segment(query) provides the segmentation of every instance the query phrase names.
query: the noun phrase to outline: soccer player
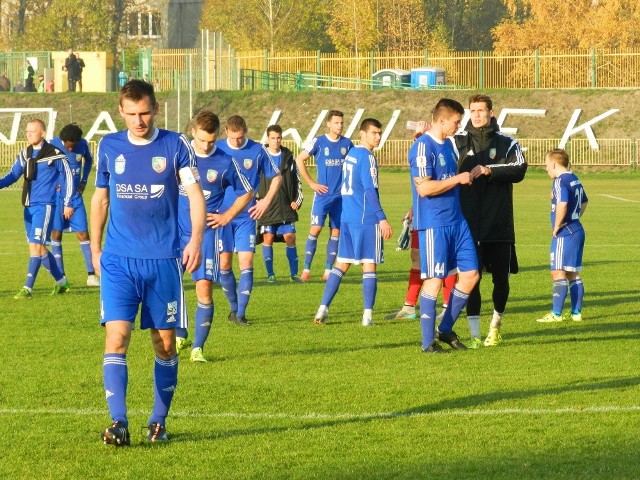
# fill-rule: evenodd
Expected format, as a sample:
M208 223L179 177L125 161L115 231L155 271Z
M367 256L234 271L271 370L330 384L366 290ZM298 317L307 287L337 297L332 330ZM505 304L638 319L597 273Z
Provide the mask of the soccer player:
M296 158L296 163L301 176L308 184L314 192L314 197L311 212L311 225L305 248L304 270L300 278L304 281L309 281L311 265L316 251L318 237L324 225L325 217L329 216L330 238L327 245L327 255L323 280L327 280L331 269L335 261L338 249L341 207L342 167L346 154L353 146L351 140L342 136L343 126L343 112L332 110L328 113L327 128L329 133L313 139L310 144L306 145ZM312 156L314 157L317 170L317 182L312 179L304 162Z
M28 147L21 151L10 170L0 181L0 189L8 187L24 176L22 199L24 207L24 220L30 255L25 285L13 298L18 299L27 299L32 297L32 289L41 265L50 272L56 282L52 295L66 293L70 286L65 276L59 269L51 252L45 246L50 241L51 227L51 219L56 210L57 185L61 183L66 185L62 202L64 218L69 218L73 213L71 202L72 191L71 172L66 155L45 140L46 126L42 120L34 119L27 123L25 131Z
M194 172L196 165L193 149L183 135L154 127L154 121L159 108L152 85L141 80L131 80L122 87L119 98L119 111L125 122L126 130L104 136L99 144L97 158L96 189L91 202L91 246L96 273L101 274L100 313L106 336L103 364L105 395L113 423L102 432L104 444L123 446L130 444L126 403L126 395L128 380L127 354L134 322L141 304L141 329L149 329L155 355L154 370L154 401L146 437L148 442L167 442L166 419L177 384L178 358L176 352L175 327L186 327L186 313L182 280L183 267L192 274L199 266L206 210L203 194ZM180 184L189 198L192 233L180 259L180 242L178 228L178 201ZM103 232L108 219L106 238L102 248Z
M298 254L296 244L296 234L295 223L298 219L298 211L301 207L303 200L302 186L292 151L282 145L282 128L278 125L270 125L267 129L267 136L268 142L265 146L266 153L279 167L282 177L282 184L274 200L258 223L259 232L258 239L258 244L263 243L262 249L267 275L267 283L275 283L276 278L273 266L273 244L276 239L282 239L286 245L286 255L289 265L289 277L291 282L303 283L298 274ZM258 194L259 198L265 196L272 181L263 177L260 183Z
M77 125L72 123L64 126L61 130L59 136L52 139L50 143L66 154L73 177L73 195L70 203L75 213L68 219L63 218L63 194L61 189L58 198L56 214L53 220L53 229L51 235L51 249L60 270L64 273L64 267L62 243L62 231L68 231L75 232L79 241L87 272L87 286L96 287L100 285L99 278L95 274L92 260L88 230L87 214L84 203L83 195L93 163L93 158L87 141L82 138L83 132Z
M341 192L342 198L342 210L340 228L340 238L337 258L325 285L323 297L314 319L314 324L325 324L328 318L329 307L340 286L341 280L352 264L361 264L363 273L362 287L364 302L364 310L362 320L362 326L373 326L372 318L377 288L377 265L384 262L383 240L391 238L392 230L379 201L377 160L372 152L381 142L382 125L377 119L367 118L360 124L360 144L350 149L344 161Z
M196 155L196 163L207 207L207 224L210 228L205 229L202 245L202 260L199 268L192 273L192 279L195 283L197 306L195 314L195 335L190 356L192 362L207 362L203 352L204 345L209 335L214 316L214 305L212 293L213 282L219 282L219 247L221 227L227 225L253 199L254 193L248 180L240 173L240 169L234 160L215 145L220 127L219 117L213 112L208 110L201 110L193 120L191 134L193 138L191 143ZM189 201L184 189L180 187L179 210L179 228L182 247L186 246L192 234ZM187 328L176 328L176 349L178 354L187 344ZM236 194L236 199L227 210L220 211L225 194L225 189L230 186Z
M467 185L473 183L470 172L457 173L457 156L452 137L458 129L464 112L462 105L454 100L443 98L434 107L431 129L416 140L409 151L409 161L412 179L414 229L418 231L422 276L424 280L420 296L420 322L422 334L422 351L429 353L441 353L446 352L435 339L436 300L445 277L458 270L458 279L438 329L439 339L450 345L455 350L463 350L467 347L460 342L452 327L467 301L469 294L478 280L477 259L474 242L461 210L458 189L459 185Z
M241 116L233 115L227 119L225 130L227 138L216 143L217 147L234 158L240 167L242 173L249 181L255 193L258 189L261 174L272 180L271 185L265 196L257 201L253 200L221 231L222 247L220 258L220 283L230 305L229 321L245 327L250 325L246 318L246 311L253 286L253 260L255 251L256 229L256 220L262 217L274 198L281 184L282 180L278 167L266 153L261 144L247 138L247 124ZM232 189L227 189L221 210L227 210L237 197ZM237 283L232 269L232 254L237 251L240 271L240 277Z
M569 168L569 157L566 151L562 149L554 149L547 152L545 159L545 167L548 174L553 180L551 195L551 216L552 238L550 250L550 267L553 283L552 310L537 321L542 323L557 322L564 320L582 321L581 311L584 293L584 287L580 273L582 269L582 258L585 239L585 233L580 220L587 207L588 199L582 184L578 178ZM562 316L563 307L568 291L571 299L571 310Z

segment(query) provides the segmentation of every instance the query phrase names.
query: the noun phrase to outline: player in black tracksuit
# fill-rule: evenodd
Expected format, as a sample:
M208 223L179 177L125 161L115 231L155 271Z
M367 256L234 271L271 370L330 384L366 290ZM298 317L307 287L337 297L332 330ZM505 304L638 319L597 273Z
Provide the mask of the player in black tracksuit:
M492 274L494 312L488 336L484 343L485 347L497 345L502 339L500 332L502 318L509 295L509 274L517 272L518 267L515 249L515 236L513 212L513 184L522 181L528 167L518 141L500 132L492 110L492 101L487 95L476 94L469 99L471 118L464 133L454 136L459 153L459 172L472 172L473 185L460 187L460 199L463 213L468 223L477 246L479 271L484 269ZM479 282L471 293L467 305L467 313L472 339L480 339L479 317L481 306Z

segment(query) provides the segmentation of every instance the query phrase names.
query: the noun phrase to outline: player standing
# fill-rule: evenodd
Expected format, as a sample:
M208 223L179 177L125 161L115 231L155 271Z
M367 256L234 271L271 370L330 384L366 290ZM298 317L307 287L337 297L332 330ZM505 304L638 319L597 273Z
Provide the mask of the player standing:
M323 297L314 319L314 323L323 325L327 321L330 305L339 288L342 278L352 264L361 264L363 273L362 283L364 306L362 326L373 326L372 313L377 290L377 265L384 262L384 249L383 240L391 238L392 230L379 201L377 160L371 151L380 145L382 129L381 123L372 117L362 121L360 128L360 144L352 148L344 159L341 191L342 199L342 210L340 228L340 238L337 258L325 285Z
M421 269L424 280L420 296L420 321L422 333L422 351L430 353L441 353L445 351L435 340L436 301L445 277L458 269L458 279L449 301L438 330L439 339L450 345L454 349L466 349L453 330L453 326L466 302L471 291L478 280L477 259L474 242L461 210L457 186L472 184L470 172L457 173L457 156L452 137L458 129L465 110L458 101L444 98L437 103L434 109L431 129L416 140L409 151L409 161L412 179L414 230L418 230L421 260Z
M131 80L122 87L119 98L119 111L125 122L126 130L104 136L98 146L96 188L91 204L91 246L96 273L101 273L100 312L106 335L103 368L106 399L113 423L102 434L103 443L118 446L130 445L126 401L128 379L127 354L134 322L141 304L141 329L150 329L155 356L154 369L154 402L146 437L149 442L167 441L166 419L177 384L178 364L175 341L175 327L186 327L186 312L182 280L183 264L188 272L194 272L199 265L206 210L202 191L193 171L196 166L193 150L184 135L154 127L154 120L159 108L152 85L141 80ZM178 207L179 185L183 186L189 199L191 212L192 235L180 259L180 242L178 228ZM103 250L102 239L107 220L108 224Z
M317 248L317 239L324 225L325 217L329 216L330 237L327 247L327 256L323 278L326 281L337 256L341 209L342 165L347 152L354 146L351 140L341 135L343 130L343 113L332 109L328 114L327 127L329 132L322 136L314 138L310 144L305 146L296 158L296 163L301 176L308 184L314 192L314 197L311 212L311 226L305 248L304 270L300 278L304 281L309 281L311 265ZM317 169L317 182L311 178L304 162L312 156L314 157Z
M580 273L582 269L582 260L585 238L585 233L580 220L587 207L588 199L584 189L579 179L569 168L569 158L567 152L561 149L552 149L545 156L545 167L548 174L553 180L551 195L551 216L552 238L550 250L550 267L553 284L553 294L552 311L536 321L542 323L557 322L567 319L578 321L582 320L581 310L584 293L584 287ZM562 312L565 299L569 290L571 301L571 310L563 317Z
M61 130L59 136L52 139L50 143L66 154L73 177L73 195L70 203L75 212L68 220L63 217L63 185L58 196L56 214L53 220L53 229L51 235L51 249L60 270L64 273L64 267L62 243L62 235L63 231L75 232L79 241L87 272L87 286L96 287L100 285L99 277L95 275L92 259L88 231L87 213L84 204L83 195L93 163L93 158L87 141L82 138L84 132L75 124L67 124Z
M277 193L282 180L278 168L268 156L261 144L247 138L247 125L242 117L235 115L228 118L225 129L227 138L216 143L217 147L235 159L242 173L249 181L255 193L258 188L261 174L272 179L271 185L266 195L259 200L250 202L222 231L222 248L220 256L220 283L230 305L229 321L241 326L250 326L245 316L253 285L253 261L255 250L256 228L256 220L261 218ZM228 189L221 209L226 211L236 198L235 191ZM237 251L240 271L240 277L237 284L232 268L232 254Z

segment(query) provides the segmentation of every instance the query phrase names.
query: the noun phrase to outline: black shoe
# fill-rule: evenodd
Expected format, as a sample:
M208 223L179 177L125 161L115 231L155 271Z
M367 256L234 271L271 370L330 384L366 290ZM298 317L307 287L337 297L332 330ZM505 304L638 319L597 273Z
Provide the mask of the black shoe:
M456 333L452 331L447 333L439 332L438 339L443 342L448 344L453 350L467 350L467 347L461 343Z
M234 323L236 322L236 312L231 310L228 316L228 320L229 322Z
M450 353L442 347L438 342L434 340L427 348L423 348L422 351L424 353Z
M237 315L235 318L235 323L239 326L245 327L249 327L250 325L247 320L246 317L242 316L238 317Z
M116 446L117 447L126 446L130 446L130 435L127 427L124 422L119 421L115 421L112 425L104 430L102 434L102 439L105 445L107 444Z
M149 424L147 430L146 442L165 442L169 441L165 427L158 423L154 422Z

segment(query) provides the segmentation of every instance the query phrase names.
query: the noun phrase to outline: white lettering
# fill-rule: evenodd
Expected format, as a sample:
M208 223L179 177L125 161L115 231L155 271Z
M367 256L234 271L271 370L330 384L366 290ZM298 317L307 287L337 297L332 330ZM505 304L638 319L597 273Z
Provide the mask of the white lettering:
M591 127L594 124L619 111L619 109L611 109L604 113L581 125L574 127L576 124L581 114L581 109L576 109L573 114L560 142L559 148L564 148L569 139L570 136L583 130L584 130L590 145L593 150L599 150L599 146L594 133Z
M98 116L94 122L91 128L87 134L85 138L88 142L92 139L95 134L104 135L118 131L109 113L103 110ZM108 130L100 130L99 128L104 121L107 126Z
M497 118L497 122L500 127L500 131L508 135L516 135L518 131L518 127L503 127L504 123L506 119L507 115L511 114L515 115L536 116L540 116L545 117L547 109L530 109L508 108L503 108L500 113L499 117Z

